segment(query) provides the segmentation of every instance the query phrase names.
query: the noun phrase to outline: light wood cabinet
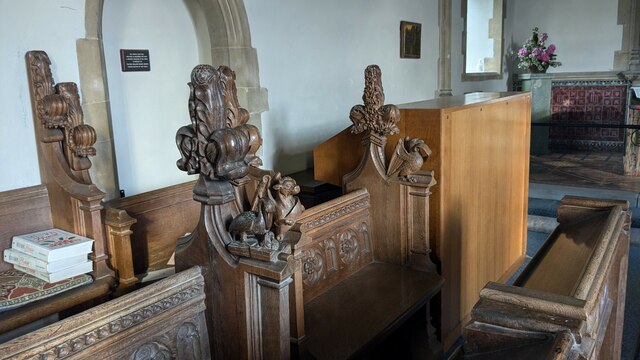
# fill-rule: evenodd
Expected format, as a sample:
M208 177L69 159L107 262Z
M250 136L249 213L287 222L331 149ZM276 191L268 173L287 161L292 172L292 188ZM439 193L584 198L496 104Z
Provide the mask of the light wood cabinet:
M401 116L399 134L389 137L385 151L388 159L399 138L406 136L422 138L434 153L423 166L423 170L433 170L437 182L430 199L430 244L440 264L441 273L446 280L442 294L441 325L445 350L452 345L469 319L470 311L478 299L480 291L488 281L505 281L525 259L527 220L531 101L530 93L507 92L503 93L475 93L399 105ZM364 150L353 137L347 128L313 150L316 180L341 185L342 176L355 168Z

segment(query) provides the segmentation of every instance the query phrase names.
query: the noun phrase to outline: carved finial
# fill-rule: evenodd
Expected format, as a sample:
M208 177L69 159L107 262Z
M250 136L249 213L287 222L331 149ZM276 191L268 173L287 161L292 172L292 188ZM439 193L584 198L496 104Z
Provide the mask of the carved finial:
M254 154L262 143L259 131L255 126L247 124L249 117L249 112L238 104L235 82L235 74L229 67L221 66L217 69L209 65L198 65L193 70L191 75L189 108L192 126L185 126L179 129L175 139L182 157L177 162L178 168L191 174L200 174L211 180L231 180L240 178L248 174L248 165L255 166L261 164L261 160Z
M96 141L96 132L92 126L84 124L83 115L78 89L76 83L58 83L54 88L54 83L50 68L50 61L45 51L30 51L26 54L29 65L30 79L34 95L35 113L44 127L51 130L42 137L41 142L53 142L60 141L64 144L66 161L74 171L87 170L92 166L88 157L97 154L93 145Z
M365 70L365 87L363 97L364 105L357 105L352 108L350 114L350 118L353 123L352 132L357 134L368 130L381 136L392 135L399 132L397 125L400 115L398 108L393 104L384 105L384 94L381 79L381 69L376 65L369 65Z

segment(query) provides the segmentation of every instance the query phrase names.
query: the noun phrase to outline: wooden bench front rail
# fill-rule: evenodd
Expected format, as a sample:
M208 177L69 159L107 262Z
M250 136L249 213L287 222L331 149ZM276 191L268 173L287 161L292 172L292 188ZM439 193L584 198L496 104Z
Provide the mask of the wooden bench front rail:
M489 356L494 359L578 359L620 359L628 263L630 214L628 203L566 196L558 210L558 225L512 286L495 283L488 283L480 294L480 298L472 313L472 321L465 329L465 351L471 358Z

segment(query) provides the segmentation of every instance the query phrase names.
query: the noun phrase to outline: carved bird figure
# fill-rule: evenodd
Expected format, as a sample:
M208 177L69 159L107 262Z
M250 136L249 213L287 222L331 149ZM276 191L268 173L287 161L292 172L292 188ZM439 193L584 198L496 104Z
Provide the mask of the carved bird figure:
M405 137L404 139L399 139L389 164L387 172L387 176L397 176L412 182L416 181L411 175L420 170L424 162L431 154L430 148L426 145L422 139Z
M263 204L261 200L258 205L258 211L244 211L234 218L229 226L229 231L235 241L247 242L251 236L257 240L257 237L264 235L267 231L265 221L263 214Z

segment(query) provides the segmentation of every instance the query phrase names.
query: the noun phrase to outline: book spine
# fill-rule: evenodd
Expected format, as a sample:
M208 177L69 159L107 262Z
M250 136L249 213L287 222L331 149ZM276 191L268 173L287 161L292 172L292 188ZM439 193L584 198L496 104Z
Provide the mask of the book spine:
M18 265L40 271L48 272L47 263L43 261L27 255L20 254L15 251L4 250L4 261L16 265Z
M49 257L49 250L36 246L32 243L19 237L20 236L14 236L12 240L12 247L32 256L45 261L48 261Z
M48 274L29 268L18 265L14 265L14 268L18 270L38 278L47 282L51 282L49 277Z

